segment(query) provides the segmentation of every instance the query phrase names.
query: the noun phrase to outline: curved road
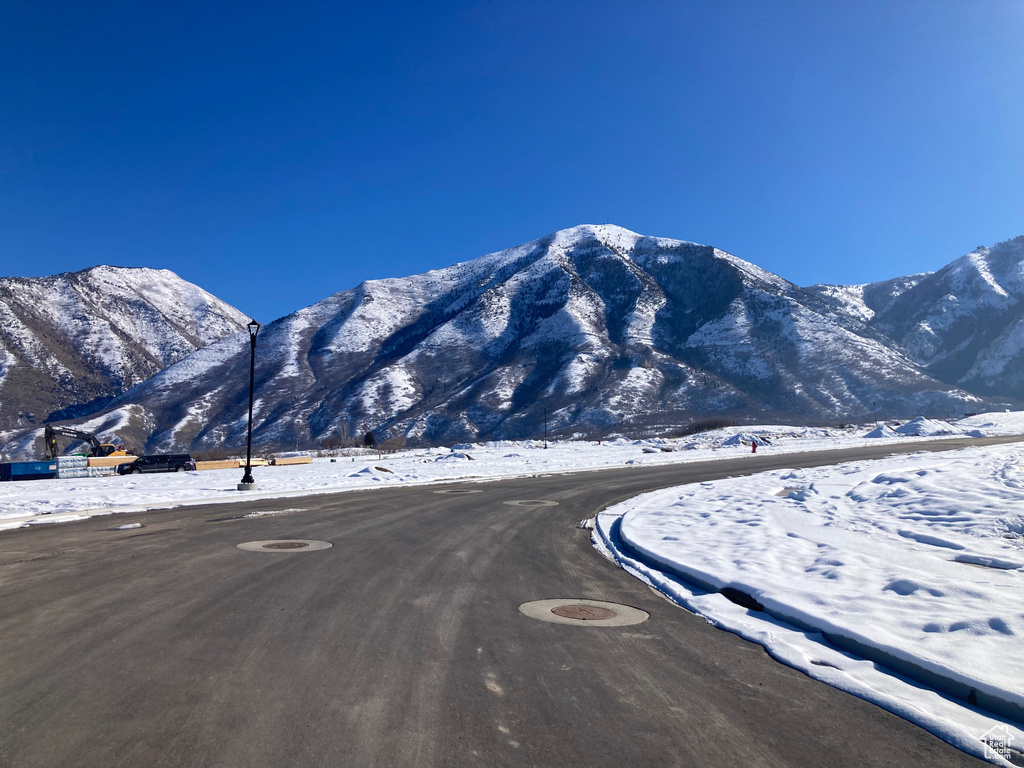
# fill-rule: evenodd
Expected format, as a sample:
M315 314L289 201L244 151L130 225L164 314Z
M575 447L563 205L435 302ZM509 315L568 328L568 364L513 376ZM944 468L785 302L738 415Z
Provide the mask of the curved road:
M139 513L0 533L0 767L216 766L225 768L499 766L918 766L984 765L915 726L771 660L761 648L714 628L659 596L599 555L577 523L605 506L655 488L764 470L877 457L900 449L889 446L783 456L764 454L714 462L525 478L442 488L481 492L443 495L434 487L412 487ZM651 614L643 624L622 627L570 626L542 622L519 613L521 603L548 598L585 598L632 605ZM330 541L334 547L317 551L251 552L237 548L238 543L279 538ZM1001 439L916 443L911 449L945 449ZM520 499L557 501L559 506L527 507L502 503ZM263 518L237 518L246 511L297 510ZM125 522L143 522L143 530L110 531Z

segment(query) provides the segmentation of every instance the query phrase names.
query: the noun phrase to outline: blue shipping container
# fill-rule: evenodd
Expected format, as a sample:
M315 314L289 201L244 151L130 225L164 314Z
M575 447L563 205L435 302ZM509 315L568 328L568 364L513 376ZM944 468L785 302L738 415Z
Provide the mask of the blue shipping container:
M48 479L57 477L57 465L55 461L36 461L34 462L15 462L0 464L0 481Z

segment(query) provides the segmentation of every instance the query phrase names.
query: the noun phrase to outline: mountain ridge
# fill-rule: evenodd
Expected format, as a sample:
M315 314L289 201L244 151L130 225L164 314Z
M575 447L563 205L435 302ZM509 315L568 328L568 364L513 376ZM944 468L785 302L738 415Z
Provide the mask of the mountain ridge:
M1024 235L987 247L981 246L934 272L860 286L882 292L881 288L896 286L886 301L849 299L846 312L868 314L867 324L894 342L929 373L946 382L967 388L977 394L1019 398L1024 381ZM814 286L825 293L840 286Z
M246 319L241 312L167 270L102 266L40 278L0 277L0 431L17 429L101 408L108 401L196 350L244 327Z
M947 381L940 381L891 336L910 294L931 297L921 288L936 272L860 286L800 286L713 246L643 235L612 225L581 225L505 250L410 277L369 280L268 324L258 338L253 441L268 444L311 444L333 436L356 436L369 429L431 442L536 435L546 409L551 427L564 433L633 428L652 423L677 424L723 412L737 418L764 417L837 420L882 413L944 413L976 409L983 399ZM248 342L243 335L215 342L124 393L88 422L91 428L132 430L149 449L238 445L246 428Z

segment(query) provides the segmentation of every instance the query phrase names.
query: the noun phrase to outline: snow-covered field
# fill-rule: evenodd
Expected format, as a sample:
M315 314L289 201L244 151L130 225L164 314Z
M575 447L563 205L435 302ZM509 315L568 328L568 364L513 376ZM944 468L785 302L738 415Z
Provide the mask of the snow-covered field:
M784 470L649 493L603 511L596 521L595 540L602 549L630 571L715 624L764 645L772 655L818 679L882 705L973 754L999 762L991 743L1012 737L1011 746L1024 751L1024 515L1024 446L1013 444L937 454L923 453L807 470ZM996 432L1020 430L1020 413L973 418L964 426ZM749 611L716 592L731 588L755 599L766 611ZM988 712L967 705L955 697L968 697Z
M492 479L533 474L698 461L750 454L750 440L757 438L760 452L791 453L890 442L907 442L916 438L887 432L881 436L866 437L874 425L843 430L784 426L735 427L672 440L627 440L622 438L599 443L575 441L551 442L546 450L541 441L503 442L457 445L450 448L400 451L382 456L318 458L310 465L253 468L259 491L240 493L236 489L242 470L225 470L80 479L59 479L0 483L0 530L44 523L65 522L95 515L214 502L235 502L255 498L283 497L361 489L375 486ZM920 420L905 426L920 438L946 434L963 435L976 430L974 423L965 426ZM994 426L976 434L1011 434L1004 426ZM1020 431L1024 434L1024 414Z

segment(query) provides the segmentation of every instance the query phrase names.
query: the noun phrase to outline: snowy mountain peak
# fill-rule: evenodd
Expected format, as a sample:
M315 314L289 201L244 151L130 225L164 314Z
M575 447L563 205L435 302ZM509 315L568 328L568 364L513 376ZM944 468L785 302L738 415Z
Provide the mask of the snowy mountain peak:
M549 236L552 247L568 250L572 249L587 241L595 241L615 251L619 252L631 250L642 237L637 233L615 225L607 224L603 225L579 225L571 228L558 231Z
M247 316L168 270L99 266L84 270L37 278L0 278L0 430L22 426L96 409L120 393L206 345L244 328Z
M937 271L861 286L816 286L810 289L827 303L840 321L862 333L873 333L907 354L929 374L949 384L963 387L979 395L1019 398L1024 384L1024 235L989 247L980 246Z
M982 246L951 263L941 271L949 275L951 285L961 288L971 284L983 285L1000 296L1006 296L1010 293L1020 293L1024 284L1024 236L1015 239L1001 242L990 248Z
M602 225L581 225L554 233L548 237L535 241L531 245L539 245L549 242L551 248L567 252L584 249L589 245L603 246L610 256L617 256L625 261L631 261L641 266L659 260L664 263L680 260L692 255L696 249L706 251L713 257L727 262L745 276L763 286L772 286L779 290L785 290L794 286L789 281L725 251L693 242L669 238L645 236L616 225L606 224Z

